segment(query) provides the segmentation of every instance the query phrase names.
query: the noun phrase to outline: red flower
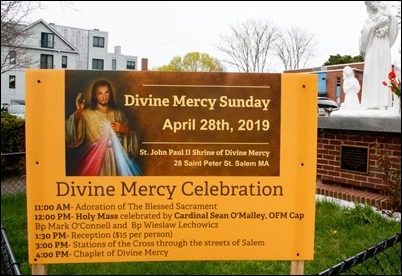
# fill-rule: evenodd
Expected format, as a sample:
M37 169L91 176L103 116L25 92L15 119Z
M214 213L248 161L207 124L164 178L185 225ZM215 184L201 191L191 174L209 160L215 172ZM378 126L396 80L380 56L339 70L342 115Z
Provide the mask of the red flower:
M385 81L382 82L383 85L389 87L391 91L397 95L399 98L401 94L401 85L400 80L396 78L395 69L393 64L392 67L391 72L389 72L388 77L390 81L389 81L390 83L389 84Z
M394 69L394 65L392 65L392 69L390 73L388 74L388 78L391 80L396 78L395 70Z

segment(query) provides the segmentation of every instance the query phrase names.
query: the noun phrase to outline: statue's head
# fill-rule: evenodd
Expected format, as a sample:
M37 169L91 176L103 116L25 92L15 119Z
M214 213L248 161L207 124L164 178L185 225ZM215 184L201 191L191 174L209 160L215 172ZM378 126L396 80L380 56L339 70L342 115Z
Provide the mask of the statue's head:
M368 11L375 12L383 8L384 8L383 2L381 1L365 1L365 5L366 5Z
M353 77L354 77L353 69L349 66L345 66L343 70L343 78L346 79Z

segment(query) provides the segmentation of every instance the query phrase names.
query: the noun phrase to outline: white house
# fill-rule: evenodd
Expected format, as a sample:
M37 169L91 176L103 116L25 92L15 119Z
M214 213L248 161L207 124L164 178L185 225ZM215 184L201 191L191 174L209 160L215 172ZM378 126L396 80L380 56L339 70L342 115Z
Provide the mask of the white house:
M49 24L41 19L25 27L28 31L29 35L22 46L24 49L24 57L18 57L13 49L5 46L1 47L2 55L10 53L7 61L11 66L19 58L29 59L29 68L21 68L17 70L11 70L1 74L1 103L16 104L25 104L25 69L65 69L88 70L138 70L138 56L121 55L121 47L117 45L114 49L114 53L108 53L108 32L100 31L96 29L92 30L61 26L53 24Z

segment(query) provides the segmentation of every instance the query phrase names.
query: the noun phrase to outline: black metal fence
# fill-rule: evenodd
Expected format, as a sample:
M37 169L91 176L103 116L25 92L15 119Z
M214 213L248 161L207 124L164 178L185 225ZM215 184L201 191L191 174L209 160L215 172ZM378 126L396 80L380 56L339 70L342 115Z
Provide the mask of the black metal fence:
M25 168L25 152L19 152L15 153L1 153L1 195L20 192L25 192L26 183Z
M25 174L26 168L26 156L25 152L21 152L5 153L1 152L1 175L3 176L16 175L21 175Z
M24 174L23 176L19 176L1 177L1 195L12 194L26 191L26 178Z
M335 265L315 275L401 275L401 232L373 246L350 258Z
M1 195L12 194L22 192L26 192L25 162L25 152L21 152L17 153L1 153ZM15 258L13 253L12 248L7 237L6 230L1 222L1 275L21 275L18 262Z
M1 275L21 275L19 267L17 262L14 256L11 246L9 242L6 234L6 230L4 228L2 223L1 225Z

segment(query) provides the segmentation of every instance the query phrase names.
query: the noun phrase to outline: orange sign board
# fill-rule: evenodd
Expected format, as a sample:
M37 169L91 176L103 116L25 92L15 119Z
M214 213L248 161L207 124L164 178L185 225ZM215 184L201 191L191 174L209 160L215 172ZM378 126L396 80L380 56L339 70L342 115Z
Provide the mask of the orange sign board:
M96 262L203 260L309 260L313 258L314 238L317 116L317 81L315 75L301 74L274 74L102 71L27 70L26 75L26 135L29 262L33 264Z

